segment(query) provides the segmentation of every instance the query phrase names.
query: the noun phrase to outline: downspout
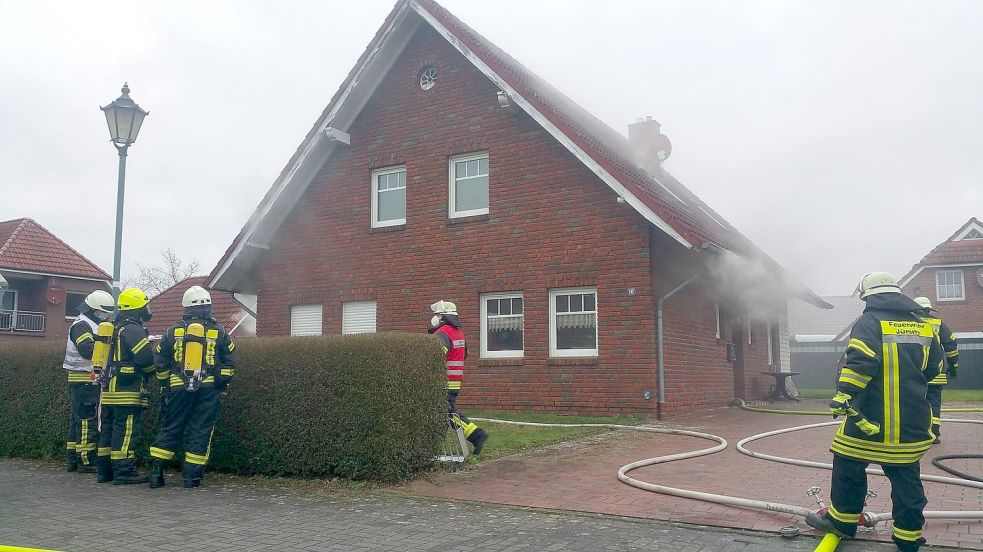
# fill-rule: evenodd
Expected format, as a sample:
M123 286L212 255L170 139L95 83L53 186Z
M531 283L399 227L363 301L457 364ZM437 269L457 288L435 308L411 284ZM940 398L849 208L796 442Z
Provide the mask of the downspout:
M235 292L230 291L229 295L233 301L237 304L245 311L255 319L259 319L258 318L255 312L242 302L235 296Z
M664 367L664 346L663 323L663 304L674 295L682 290L691 283L699 278L701 274L695 274L675 288L670 291L657 302L657 342L658 364L658 388L657 411L657 419L661 420L663 416L663 406L665 402Z

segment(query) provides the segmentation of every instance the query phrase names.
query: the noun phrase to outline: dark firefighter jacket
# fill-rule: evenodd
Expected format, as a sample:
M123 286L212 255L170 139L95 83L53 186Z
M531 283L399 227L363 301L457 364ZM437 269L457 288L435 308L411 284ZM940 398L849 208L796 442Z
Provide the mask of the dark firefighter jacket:
M923 320L931 324L937 331L940 344L948 363L948 369L958 369L958 350L955 336L952 331L941 319L934 316L929 312L919 315ZM940 374L929 382L930 385L946 385L948 381L947 373L944 369Z
M147 331L136 317L137 313L131 314L125 310L115 322L114 334L111 352L110 367L112 375L106 390L102 393L102 404L112 406L147 406L148 402L144 392L144 384L145 376L153 372L154 366L153 348L150 344Z
M921 307L900 293L885 293L869 297L864 313L853 326L846 354L846 362L838 379L837 390L852 395L852 405L870 421L880 425L880 432L872 436L865 435L855 424L856 418L848 417L838 430L830 450L840 456L874 463L907 464L917 462L932 443L930 405L926 399L927 383L941 371L943 356L934 328L914 313Z
M200 385L204 387L215 387L220 390L226 388L234 375L237 364L236 346L222 326L213 317L199 317L186 315L181 322L169 327L156 347L155 364L156 377L164 386L172 388L186 387L192 374L186 373L184 369L184 340L188 325L197 322L205 327L205 344L202 350L203 354L201 368L206 371Z

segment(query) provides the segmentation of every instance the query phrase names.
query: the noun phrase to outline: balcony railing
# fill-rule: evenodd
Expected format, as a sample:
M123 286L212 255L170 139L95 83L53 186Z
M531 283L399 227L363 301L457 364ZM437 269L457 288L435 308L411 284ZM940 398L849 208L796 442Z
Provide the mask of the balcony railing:
M28 332L35 333L44 332L45 328L45 313L13 310L0 310L0 332Z

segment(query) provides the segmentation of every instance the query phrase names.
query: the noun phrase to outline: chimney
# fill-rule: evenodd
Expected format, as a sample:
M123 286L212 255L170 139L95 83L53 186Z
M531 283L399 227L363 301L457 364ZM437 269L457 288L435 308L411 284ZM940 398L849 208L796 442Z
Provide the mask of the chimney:
M651 116L643 118L638 118L635 123L628 124L628 139L630 144L642 157L643 163L647 166L651 163L660 166L664 160L668 158L671 153L671 145L668 138L661 131L661 124Z

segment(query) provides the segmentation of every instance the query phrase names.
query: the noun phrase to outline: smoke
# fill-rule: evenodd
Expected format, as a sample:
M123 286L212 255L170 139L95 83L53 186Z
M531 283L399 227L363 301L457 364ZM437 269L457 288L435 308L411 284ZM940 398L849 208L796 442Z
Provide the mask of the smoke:
M707 261L708 276L707 285L711 286L722 303L739 312L761 319L772 319L784 316L787 312L787 297L803 294L806 290L799 285L789 281L780 267L768 267L765 261L746 258L724 250L721 254L710 255Z

